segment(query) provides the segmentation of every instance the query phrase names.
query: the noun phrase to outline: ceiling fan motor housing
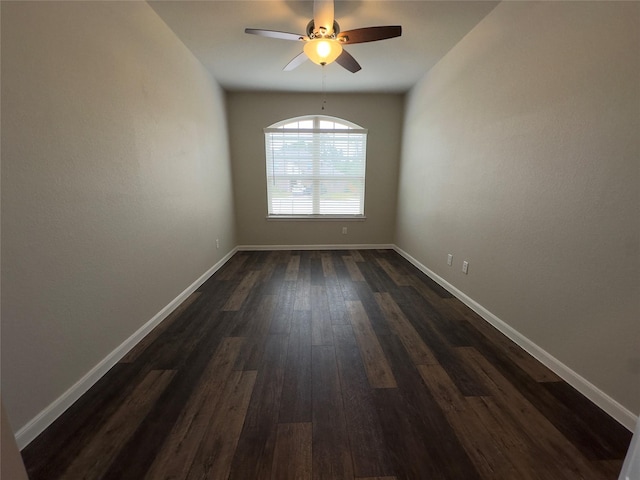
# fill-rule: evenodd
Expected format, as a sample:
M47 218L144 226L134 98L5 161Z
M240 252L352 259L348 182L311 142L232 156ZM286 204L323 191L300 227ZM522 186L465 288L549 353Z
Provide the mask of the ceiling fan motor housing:
M335 39L340 32L340 28L338 23L334 19L333 26L333 31L331 35L327 35L323 32L326 32L326 27L321 26L316 29L315 24L313 18L307 25L306 30L306 34L309 39L320 38L330 38Z

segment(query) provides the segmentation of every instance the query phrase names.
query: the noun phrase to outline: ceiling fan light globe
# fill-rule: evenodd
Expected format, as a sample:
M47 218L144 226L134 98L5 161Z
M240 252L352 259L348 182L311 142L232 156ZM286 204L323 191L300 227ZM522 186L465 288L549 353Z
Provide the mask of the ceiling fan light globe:
M319 65L326 65L331 63L337 59L342 52L342 47L339 42L333 39L320 38L316 39L313 39L307 42L304 46L304 51L310 60Z
M323 58L327 58L330 55L331 51L331 45L326 41L320 41L317 43L316 50L318 55Z

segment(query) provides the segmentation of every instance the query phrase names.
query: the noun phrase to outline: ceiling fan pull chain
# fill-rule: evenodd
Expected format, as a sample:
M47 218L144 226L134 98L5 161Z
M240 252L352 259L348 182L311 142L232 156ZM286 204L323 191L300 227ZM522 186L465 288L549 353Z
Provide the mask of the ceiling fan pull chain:
M322 105L321 110L325 111L326 97L326 76L325 65L322 65Z

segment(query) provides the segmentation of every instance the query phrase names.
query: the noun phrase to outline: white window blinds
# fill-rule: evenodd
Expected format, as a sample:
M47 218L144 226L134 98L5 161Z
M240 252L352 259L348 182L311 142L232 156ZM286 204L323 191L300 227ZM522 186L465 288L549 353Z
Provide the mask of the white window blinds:
M269 216L364 216L364 207L366 154L366 130L342 120L329 117L316 116L284 121L265 129L268 212Z

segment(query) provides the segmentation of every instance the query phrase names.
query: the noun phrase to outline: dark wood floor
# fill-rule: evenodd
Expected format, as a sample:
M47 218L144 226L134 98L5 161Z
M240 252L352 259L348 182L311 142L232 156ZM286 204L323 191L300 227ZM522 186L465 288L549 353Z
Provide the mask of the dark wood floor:
M616 479L631 437L630 433L391 250L238 252L230 261L136 347L71 408L22 452L31 479L294 479L538 479L543 480Z

